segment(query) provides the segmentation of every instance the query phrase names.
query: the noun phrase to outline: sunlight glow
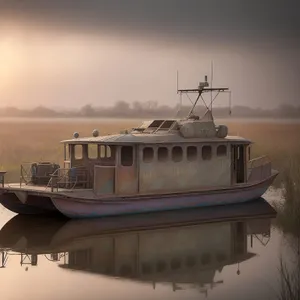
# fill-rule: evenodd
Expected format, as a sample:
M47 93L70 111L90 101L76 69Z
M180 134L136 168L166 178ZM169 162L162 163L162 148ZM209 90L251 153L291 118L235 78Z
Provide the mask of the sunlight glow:
M24 61L22 55L22 46L12 37L8 36L0 39L0 89L9 88L13 82L20 74Z

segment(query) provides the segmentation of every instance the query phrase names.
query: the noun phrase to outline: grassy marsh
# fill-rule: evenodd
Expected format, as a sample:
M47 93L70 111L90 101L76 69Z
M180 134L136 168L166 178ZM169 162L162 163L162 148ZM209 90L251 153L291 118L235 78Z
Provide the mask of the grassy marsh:
M289 236L285 239L287 243L289 253L283 257L283 255L280 256L279 263L279 287L280 285L278 296L277 295L278 300L300 300L300 237L297 238Z
M65 121L57 119L53 119L53 121L20 121L16 120L12 121L8 121L2 120L0 124L0 167L8 171L7 180L12 181L19 180L19 172L20 164L27 161L46 160L62 163L63 147L59 142L64 139L71 138L74 131L78 131L81 136L91 136L92 130L97 128L101 134L115 133L127 128L131 128L140 124L138 120L102 120L92 119L88 121L82 121L79 119ZM280 171L284 170L288 157L293 156L298 152L299 154L300 144L299 134L300 130L300 123L267 123L245 122L241 123L235 122L227 122L230 134L243 136L254 141L252 156L267 155L271 158L274 167Z
M285 167L282 172L282 176L283 195L284 201L279 203L275 204L276 209L278 213L277 218L277 225L281 228L283 232L290 234L296 237L300 238L300 153L298 154L288 160Z

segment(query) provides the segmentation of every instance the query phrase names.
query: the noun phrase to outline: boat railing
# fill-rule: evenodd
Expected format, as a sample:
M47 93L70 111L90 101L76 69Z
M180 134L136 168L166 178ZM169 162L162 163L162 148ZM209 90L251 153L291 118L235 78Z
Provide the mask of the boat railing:
M56 171L51 174L50 175L50 179L47 185L46 189L50 187L52 192L56 190L57 192L60 188L72 190L76 188L87 188L87 187L89 183L89 174L87 169L83 167L74 167L72 168L67 168L69 169L61 168L57 169Z
M51 173L53 173L53 168L58 168L59 166L53 163L47 162L26 162L21 164L20 169L20 187L22 184L29 185L27 184L40 185L47 185Z
M20 167L20 187L24 182L27 185L31 180L31 175L30 164L28 163L27 162L24 166L23 163Z
M6 172L7 173L6 171L1 171L0 169L0 184L3 188L4 186Z
M35 163L31 162L27 162L22 164L21 163L20 170L20 187L23 184L27 185L33 183L33 172L32 165Z
M271 165L271 161L268 156L261 156L248 161L248 182L260 181L265 179L271 176L272 169Z
M17 250L13 250L9 248L1 248L0 251L0 268L6 268L8 263L9 258L12 256L19 256L20 258L20 264L21 266L26 265L37 266L38 264L38 259L37 261L38 256L44 256L48 261L55 262L60 262L58 261L65 263L69 253L67 252L59 252L43 254L39 254L29 253L24 249Z

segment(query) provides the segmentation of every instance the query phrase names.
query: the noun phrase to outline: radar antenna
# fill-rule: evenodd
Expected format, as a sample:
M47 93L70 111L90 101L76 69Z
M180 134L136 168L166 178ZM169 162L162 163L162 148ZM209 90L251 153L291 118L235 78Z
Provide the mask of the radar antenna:
M203 82L199 82L198 88L190 89L177 89L177 93L180 93L180 96L183 92L187 95L189 93L197 93L198 95L195 101L192 105L192 107L189 112L187 116L188 119L191 115L192 115L195 108L201 96L201 98L207 110L208 111L212 111L212 105L215 100L219 94L220 92L224 92L229 91L229 88L224 87L214 88L210 87L209 89L209 84L207 79L207 75L206 74ZM213 90L217 92L217 95L213 98L211 94L211 108L208 106L202 96L202 94L206 92L211 92L212 94Z
M210 85L212 89L213 86L213 61L211 61L211 82ZM212 90L211 92L211 110L212 112L212 107L213 97Z

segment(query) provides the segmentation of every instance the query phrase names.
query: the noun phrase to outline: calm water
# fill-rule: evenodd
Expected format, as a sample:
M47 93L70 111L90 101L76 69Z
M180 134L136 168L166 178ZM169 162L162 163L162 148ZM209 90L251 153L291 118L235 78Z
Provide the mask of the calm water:
M280 288L279 259L281 253L290 261L292 254L288 241L273 224L274 216L268 204L262 205L223 209L219 208L186 211L181 213L173 212L131 217L119 217L97 220L70 221L63 219L27 218L17 216L0 207L0 236L1 254L0 261L3 268L0 269L1 299L5 300L26 299L54 299L58 300L95 299L275 299ZM268 202L279 196L275 192L268 192L264 197Z

